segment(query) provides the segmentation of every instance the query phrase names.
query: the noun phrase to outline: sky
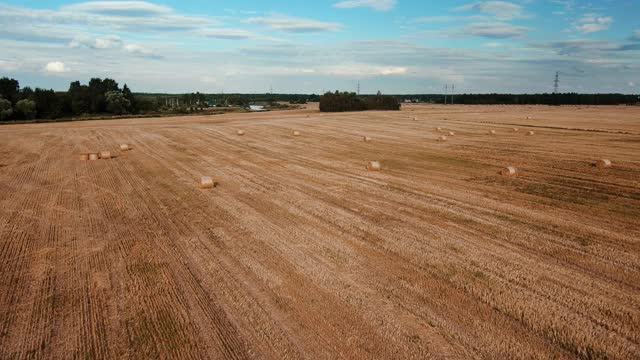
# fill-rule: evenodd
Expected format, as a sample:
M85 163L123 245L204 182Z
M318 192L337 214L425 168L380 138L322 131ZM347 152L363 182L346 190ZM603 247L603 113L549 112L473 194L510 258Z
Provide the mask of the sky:
M383 92L388 94L443 93L445 85L458 93L533 93L552 92L554 76L559 72L561 92L597 92L640 93L640 0L522 0L500 1L446 0L263 0L207 1L185 0L129 1L0 0L0 75L18 79L21 85L66 90L72 80L87 83L91 77L110 77L138 92L267 93L319 93L330 90L356 91L359 82L361 93Z

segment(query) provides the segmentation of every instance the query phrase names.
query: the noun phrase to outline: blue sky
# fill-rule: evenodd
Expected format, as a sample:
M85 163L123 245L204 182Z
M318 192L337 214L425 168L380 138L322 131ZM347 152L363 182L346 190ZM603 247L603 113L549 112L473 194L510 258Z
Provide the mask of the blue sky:
M38 86L63 90L74 80L85 82L92 77L111 77L137 91L162 92L266 92L271 87L277 92L318 93L324 90L355 90L359 81L363 93L442 93L445 84L455 84L456 92L507 92L530 93L551 91L555 72L560 72L560 91L640 93L640 0L514 0L510 1L436 0L331 0L309 1L278 0L194 1L78 1L0 0L0 76L16 77L23 86Z

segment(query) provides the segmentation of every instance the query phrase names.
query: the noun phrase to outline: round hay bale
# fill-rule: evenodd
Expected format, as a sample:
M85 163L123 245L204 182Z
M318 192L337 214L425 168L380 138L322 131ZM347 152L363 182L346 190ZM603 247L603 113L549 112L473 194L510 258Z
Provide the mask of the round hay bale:
M512 130L513 132L517 132L520 130L517 128L513 128Z
M200 182L200 188L203 189L207 189L214 188L215 186L215 184L212 178L208 176L202 176Z
M449 136L453 136L456 134L452 131L449 131L448 134Z
M237 130L237 135L241 136L245 134L246 133L242 130Z
M489 130L488 134L491 135L495 135L496 133L496 131L494 130Z
M368 136L364 136L363 139L364 142L368 142L372 141L372 138Z
M504 176L515 176L517 172L515 168L516 167L508 166L510 167L506 167L501 170L501 175Z
M100 151L99 154L100 159L111 159L112 157L110 151Z
M527 117L525 118L529 120L533 118L531 116L527 116Z
M300 136L301 135L299 131L293 131L293 136Z
M416 117L414 117L413 120L416 121L419 119Z
M79 160L85 161L89 160L89 154L87 153L82 153L80 154L79 155Z
M601 169L608 168L612 166L612 162L610 160L606 159L601 159L597 160L595 165L599 168Z
M94 161L99 159L99 155L96 153L90 153L88 157L88 158L90 161Z
M371 171L377 171L381 170L381 166L379 161L369 161L367 165L367 169Z
M437 127L436 130L437 131L442 131L442 128L441 127Z
M531 136L535 134L534 131L529 131L525 134L528 136Z
M119 148L120 148L121 151L127 151L131 149L128 144L120 144Z
M447 140L447 136L441 135L443 136L438 137L437 141L442 142L448 141Z

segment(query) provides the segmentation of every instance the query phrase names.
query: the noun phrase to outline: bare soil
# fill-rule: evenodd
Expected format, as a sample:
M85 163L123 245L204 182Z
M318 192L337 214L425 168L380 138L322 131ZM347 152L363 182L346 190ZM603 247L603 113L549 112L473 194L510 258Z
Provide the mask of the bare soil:
M554 359L584 358L637 359L640 355L640 107L454 106L405 105L401 112L319 113L311 104L304 110L278 112L3 126L0 130L0 358L81 358L438 359ZM77 154L109 150L116 156L112 160L82 161ZM218 186L205 190L198 188L201 176L212 176ZM602 170L592 165L599 158L611 159L613 167ZM499 171L509 165L519 170L515 177L501 177ZM367 161L381 161L382 171L366 171ZM436 127L456 134L439 143ZM132 151L119 152L120 143L130 144Z

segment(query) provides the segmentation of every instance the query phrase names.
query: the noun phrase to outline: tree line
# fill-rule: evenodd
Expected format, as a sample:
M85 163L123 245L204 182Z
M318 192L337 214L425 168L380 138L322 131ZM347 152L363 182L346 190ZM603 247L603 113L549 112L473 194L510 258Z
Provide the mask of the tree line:
M95 78L91 79L87 85L83 85L78 81L72 82L67 92L60 92L39 88L33 89L29 87L21 88L17 80L4 77L0 79L0 121L44 119L55 119L63 117L81 116L91 114L111 114L118 115L136 113L141 105L126 84L121 88L115 80Z
M508 105L609 105L632 104L640 103L640 95L619 94L615 93L607 94L554 93L532 94L501 94L493 93L491 94L463 94L451 95L435 94L411 95L397 95L399 98L411 100L415 100L419 102L446 103L481 105L505 104Z
M308 101L318 101L319 97L315 95L285 94L204 94L199 92L182 94L165 94L133 93L126 84L120 87L117 81L109 78L92 78L86 85L78 81L71 82L67 91L56 91L49 89L21 87L18 80L2 76L0 80L0 122L85 117L100 115L112 115L174 113L187 113L200 110L210 106L228 106L245 107L255 102L274 104L281 101L302 105Z
M195 111L210 106L234 106L245 107L252 103L267 103L288 102L292 104L303 104L307 102L320 102L321 111L348 111L374 109L385 110L399 110L401 101L412 101L436 103L479 104L500 104L593 105L639 104L640 100L639 95L613 94L583 94L573 93L551 94L461 94L456 95L430 94L384 96L379 93L375 95L357 95L352 92L328 92L321 96L314 94L307 95L303 94L204 94L199 92L175 95L171 94L161 94L133 93L125 83L121 88L114 79L93 78L86 84L82 84L78 81L71 82L67 91L56 91L49 89L21 87L17 80L2 76L0 80L0 121L71 118L98 115L151 114L162 112L174 112L181 113Z
M359 96L352 92L345 92L335 91L334 93L328 92L321 96L319 100L320 111L325 112L339 112L352 111L375 110L399 110L401 105L396 97L383 95L379 92L374 96Z

